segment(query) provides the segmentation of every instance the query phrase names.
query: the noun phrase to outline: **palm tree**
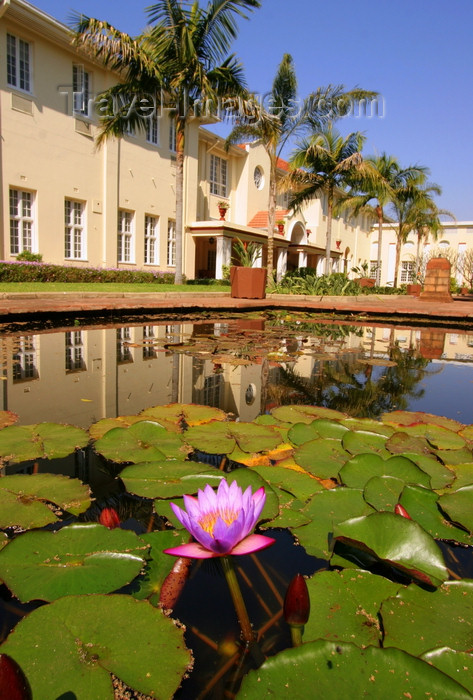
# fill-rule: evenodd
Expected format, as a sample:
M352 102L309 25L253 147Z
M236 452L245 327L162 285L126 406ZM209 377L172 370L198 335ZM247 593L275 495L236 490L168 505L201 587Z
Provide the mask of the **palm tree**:
M237 16L247 18L247 11L260 7L260 0L208 0L207 9L200 8L199 2L184 3L179 0L160 0L147 9L151 27L135 39L120 32L106 22L80 16L76 24L76 43L113 70L121 74L122 81L105 92L102 97L111 98L110 104L115 106L121 97L122 109L111 108L102 122L99 144L111 136L122 136L128 129L137 127L144 130L151 115L149 110L129 109L134 99L152 94L155 101L154 107L172 105L176 129L176 284L182 283L183 263L183 187L184 155L186 128L191 118L198 115L203 103L217 104L218 97L246 95L242 69L234 55L228 55L229 47L237 35Z
M368 177L368 171L362 157L361 152L365 137L359 132L353 132L344 137L340 134L329 124L326 128L300 143L290 160L293 170L285 177L285 188L293 191L289 204L290 208L297 208L316 197L324 191L327 197L327 223L325 261L325 273L330 274L331 248L331 231L336 189L344 187L352 181L355 175Z
M361 213L376 221L378 225L378 241L376 277L378 286L381 280L383 224L387 221L385 209L395 198L396 192L405 187L411 182L422 176L424 169L418 166L410 166L402 169L396 158L384 152L380 155L366 158L366 163L369 169L369 177L365 177L361 180L357 178L346 195L341 197L339 208L345 208L357 215Z
M430 184L419 192L419 196L414 199L411 204L411 211L408 218L412 221L412 228L415 232L417 236L416 261L416 272L418 272L421 266L421 247L423 242L427 241L430 234L435 242L443 229L440 216L447 216L455 220L456 217L450 211L438 208L431 195L433 194L440 195L442 191L438 185L434 184Z
M346 91L343 85L320 87L303 101L299 110L295 110L297 94L297 81L292 56L288 54L284 54L275 76L269 98L269 110L259 105L255 105L251 121L239 120L227 138L227 147L233 143L240 143L245 141L258 142L262 144L269 158L270 165L269 180L268 221L267 237L268 241L267 260L268 279L272 280L274 259L274 232L276 216L277 186L277 164L283 150L290 138L300 131L308 128L314 131L326 126L330 118L334 119L344 114L349 108L352 101L374 97L377 93L356 88Z

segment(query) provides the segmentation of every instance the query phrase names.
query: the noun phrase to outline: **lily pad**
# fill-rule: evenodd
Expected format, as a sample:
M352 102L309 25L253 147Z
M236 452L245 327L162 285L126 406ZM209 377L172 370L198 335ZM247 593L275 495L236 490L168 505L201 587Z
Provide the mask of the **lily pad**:
M309 554L324 559L330 558L332 547L332 534L336 524L345 520L348 514L352 516L365 515L374 511L364 500L362 491L354 489L342 488L331 490L325 490L315 494L302 512L312 520L309 524L297 528L297 537L300 543Z
M27 532L17 537L0 551L0 578L23 603L37 599L51 601L68 594L104 593L116 590L136 577L144 564L143 558L148 546L132 532L118 528L110 530L96 523L70 525L56 532L37 530Z
M227 415L223 410L212 407L194 404L181 404L176 403L167 405L150 407L141 412L140 417L157 422L166 427L168 430L181 432L189 427L206 424L215 421L223 421L227 420Z
M437 504L444 510L452 521L459 524L468 529L470 533L473 533L473 485L469 485L455 491L450 494L445 494L440 497Z
M86 446L89 440L88 432L74 426L51 423L41 423L36 425L22 426L12 425L0 430L0 457L9 462L14 463L42 458L50 459L66 457L77 449Z
M412 519L419 523L424 529L436 539L441 539L469 545L473 545L473 538L464 531L456 527L450 522L444 518L437 505L439 498L437 494L430 490L416 486L410 485L405 487L401 495L400 500L401 505L406 509Z
M456 431L447 428L443 426L424 423L404 428L405 432L411 435L422 436L436 449L450 449L454 450L464 448L466 444L466 440Z
M340 421L340 423L352 431L365 431L378 433L387 437L389 437L395 432L395 428L382 423L373 419L363 418L357 418L349 417L351 418L346 418Z
M386 451L386 447L387 438L383 435L366 431L349 431L342 437L342 445L344 449L352 455L366 453L377 453L383 455Z
M83 484L77 479L72 479L65 476L45 473L28 475L19 474L7 476L0 479L0 528L6 528L16 526L26 529L41 527L59 520L59 516L49 507L48 503L52 503L63 510L76 515L86 510L91 503L89 487Z
M443 464L436 457L432 455L409 453L407 452L402 455L416 464L421 469L430 476L430 484L432 489L441 489L452 484L455 479L455 474L453 470L449 469Z
M172 547L182 543L181 541L177 542L175 530L166 530L148 533L140 536L140 539L150 546L147 556L147 562L145 571L135 582L132 594L134 598L141 600L146 599L155 607L159 606L161 586L175 563L175 559L164 553L164 549ZM186 535L185 540L189 540L187 531L183 531Z
M384 461L379 455L372 454L359 454L354 457L345 464L340 471L340 480L347 486L358 488L364 488L365 484L374 476L392 476L401 479L406 483L417 483L426 486L430 486L430 477L418 467L410 460L402 456L393 456Z
M103 437L108 431L119 427L126 428L144 419L139 416L133 415L135 416L121 416L114 418L105 418L91 425L88 432L91 439L96 441Z
M238 696L239 700L259 700L263 697L273 697L279 700L303 700L314 697L314 687L318 696L328 698L370 698L378 700L382 698L428 698L434 700L471 700L471 694L455 681L425 662L410 655L399 649L382 649L370 646L363 650L353 644L329 642L320 639L283 652L266 660L260 668L249 673L244 679Z
M321 438L341 439L348 429L338 421L323 419L316 419L309 424L303 423L294 424L288 432L288 437L291 442L297 446L314 439Z
M314 419L321 418L332 420L340 420L347 417L344 413L324 407L295 405L276 407L271 411L272 415L281 421L293 424L298 422L311 423Z
M351 642L358 646L379 645L382 636L378 616L378 612L383 600L396 594L400 586L383 577L372 574L366 571L349 569L342 571L319 571L307 583L311 604L311 611L309 619L304 628L304 643L318 639L337 642Z
M75 700L114 700L111 673L136 691L159 698L172 698L191 662L190 652L186 649L182 630L149 603L123 595L68 596L36 609L19 622L13 633L2 646L2 651L17 661L26 674L36 700L74 696ZM131 635L119 633L129 621L133 622Z
M398 503L399 497L405 485L405 481L399 478L391 476L374 476L366 482L363 493L366 502L378 511L386 511L393 512L396 505Z
M94 444L94 449L108 459L118 463L131 462L159 461L168 458L185 460L186 452L180 436L170 432L157 423L143 420L133 424L126 428L115 428L109 431Z
M0 411L0 430L15 423L19 420L19 416L15 413L7 410L2 410L4 411Z
M198 488L202 488L209 473L209 467L201 463L175 461L169 460L167 461L138 463L124 468L120 474L121 479L125 485L128 492L147 498L160 498L165 499L197 492ZM215 470L211 475L218 485L220 479L224 476L222 472Z
M385 633L384 647L396 647L401 648L414 655L418 656L430 650L443 646L448 646L457 651L470 651L473 646L473 581L447 581L435 591L428 591L419 587L411 586L399 591L397 595L385 601L382 605L381 611Z
M424 438L416 435L411 435L406 432L408 431L397 431L386 441L386 449L393 454L399 454L408 452L421 453L428 453L430 449L428 441Z
M296 449L294 453L294 461L310 473L319 478L324 479L337 478L341 466L351 457L350 453L346 451L338 441L319 438L305 443Z
M249 453L274 449L281 443L281 437L278 431L271 426L256 425L251 423L214 422L209 424L191 428L184 434L185 441L195 449L211 454L231 454L237 444L242 451Z
M448 572L440 549L433 538L424 531L422 527L415 522L389 512L384 512L353 518L340 523L334 527L334 536L336 540L368 552L389 565L399 569L416 580L429 585L436 586L448 578Z
M382 414L381 421L389 425L406 426L425 423L441 426L449 430L453 430L454 432L458 432L465 427L464 425L455 420L440 416L423 412L394 411L392 412Z
M323 486L315 479L306 473L296 471L279 466L261 466L252 468L264 479L273 486L283 489L302 501L308 500L315 492L323 490Z
M473 695L473 655L470 653L456 651L447 647L442 647L425 653L420 657L425 661L455 680L468 690Z

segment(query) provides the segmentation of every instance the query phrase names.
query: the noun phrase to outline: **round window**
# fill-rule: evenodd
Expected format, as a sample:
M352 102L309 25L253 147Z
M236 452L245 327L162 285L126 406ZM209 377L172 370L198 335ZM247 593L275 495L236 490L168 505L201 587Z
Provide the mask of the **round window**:
M245 394L245 398L246 404L250 406L254 403L256 396L256 386L253 384L249 384L246 390Z
M260 166L256 166L254 172L254 183L258 190L262 189L264 185L264 174L262 169Z

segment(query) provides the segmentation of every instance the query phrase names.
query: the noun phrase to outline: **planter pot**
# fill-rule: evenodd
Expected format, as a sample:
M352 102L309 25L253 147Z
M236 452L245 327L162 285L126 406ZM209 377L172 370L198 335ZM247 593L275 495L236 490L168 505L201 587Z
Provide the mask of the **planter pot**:
M267 272L266 268L254 268L234 266L230 268L231 298L248 298L261 299L266 297L266 286Z
M225 220L227 209L225 208L221 208L219 207L220 220L222 221L226 221Z
M416 297L420 296L422 289L422 285L420 284L407 284L406 290L408 295L416 296Z
M278 231L281 235L282 234L284 233L285 225L283 224L277 224Z
M362 277L355 280L361 287L368 287L370 288L375 286L375 284L376 280L371 278Z

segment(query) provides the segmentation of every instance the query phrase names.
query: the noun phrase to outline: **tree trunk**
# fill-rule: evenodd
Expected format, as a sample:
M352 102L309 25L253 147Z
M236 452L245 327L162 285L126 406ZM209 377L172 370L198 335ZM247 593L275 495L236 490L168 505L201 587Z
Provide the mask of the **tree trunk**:
M177 118L176 123L176 224L176 239L175 262L175 284L182 284L183 276L183 195L184 173L184 156L185 134L185 121L181 119Z
M273 277L274 253L274 240L275 214L277 193L276 170L276 158L275 154L270 154L270 176L269 189L268 212L267 248L267 275L268 283L272 283Z
M333 205L333 187L330 185L327 194L328 201L327 206L327 227L326 240L325 263L325 274L330 274L331 270L331 241L332 227Z
M395 264L394 287L398 287L398 282L400 262L401 252L401 226L399 223L399 229L396 238L396 249Z
M378 247L377 260L376 283L379 287L381 283L382 250L383 223L384 219L383 212L383 208L379 205L375 208L378 216Z

